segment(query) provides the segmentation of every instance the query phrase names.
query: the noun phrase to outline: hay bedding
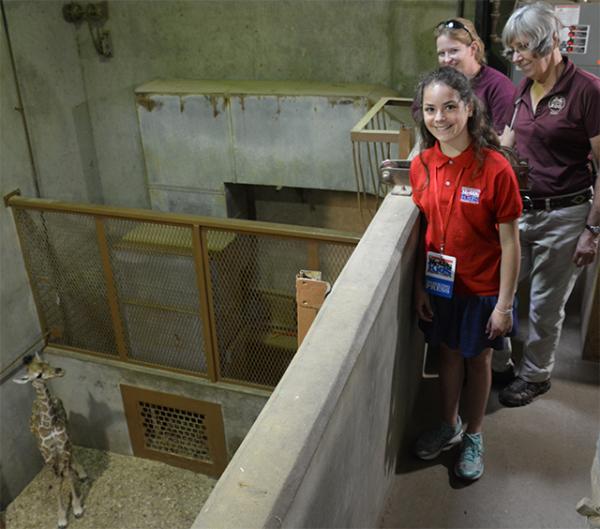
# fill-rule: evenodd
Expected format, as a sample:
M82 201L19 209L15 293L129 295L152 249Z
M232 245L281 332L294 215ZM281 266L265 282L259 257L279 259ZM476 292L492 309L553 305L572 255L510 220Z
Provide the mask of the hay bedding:
M72 529L189 529L217 481L207 476L154 461L115 454L93 449L75 447L75 455L90 477L80 485L85 512L80 519L76 519L69 509L68 527ZM7 508L5 515L6 529L52 529L57 527L57 504L55 488L58 483L50 468L45 466L37 476Z

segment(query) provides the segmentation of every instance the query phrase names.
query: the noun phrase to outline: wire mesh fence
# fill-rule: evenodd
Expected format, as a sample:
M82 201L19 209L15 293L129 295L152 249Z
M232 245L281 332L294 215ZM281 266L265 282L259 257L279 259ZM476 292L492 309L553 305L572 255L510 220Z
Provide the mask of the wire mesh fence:
M93 217L55 212L15 209L15 219L19 232L23 254L27 265L41 318L52 343L113 356L118 354L112 323Z
M357 237L328 231L224 219L215 220L199 217L60 203L16 197L10 199L25 261L41 321L52 345L137 363L180 371L208 378L264 387L275 387L297 350L297 326L295 296L295 276L300 269L322 270L324 280L334 283L358 241Z
M334 283L351 252L352 246L323 242L318 245L319 252L313 253L314 241L250 234L235 233L221 230L208 230L207 234L211 288L213 294L215 322L219 355L219 368L221 377L233 380L243 379L258 385L273 386L282 376L297 348L297 322L295 292L295 277L300 269L316 268L324 270L328 280Z
M208 375L205 341L200 311L200 294L197 287L195 264L192 246L192 228L184 226L175 226L121 219L109 219L106 224L106 233L120 313L123 323L129 358L145 362Z

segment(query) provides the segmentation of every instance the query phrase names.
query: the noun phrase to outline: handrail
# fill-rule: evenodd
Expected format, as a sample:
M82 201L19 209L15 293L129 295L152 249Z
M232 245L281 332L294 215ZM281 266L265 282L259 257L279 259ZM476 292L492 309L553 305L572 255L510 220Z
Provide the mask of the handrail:
M351 233L329 229L237 219L219 218L179 213L169 213L145 209L75 203L47 199L29 198L21 197L20 191L16 190L4 196L5 205L9 207L82 214L103 217L108 217L183 226L191 226L198 225L208 228L257 234L288 237L350 244L354 245L358 244L360 237Z
M398 136L403 129L394 130L380 129L382 128L367 130L366 126L377 116L377 114L384 110L385 105L393 105L397 103L401 106L409 107L412 103L412 98L387 97L383 97L374 105L367 112L351 130L351 141L379 142L384 142L393 143L398 141Z
M365 210L373 217L385 192L384 186L379 180L378 173L381 161L392 158L407 158L412 146L412 127L404 121L412 121L408 114L413 100L409 98L395 97L383 97L368 110L351 130L350 135L357 194L357 203L359 211L364 223L368 223L365 218ZM375 208L368 208L369 200L372 196L376 199L372 203Z

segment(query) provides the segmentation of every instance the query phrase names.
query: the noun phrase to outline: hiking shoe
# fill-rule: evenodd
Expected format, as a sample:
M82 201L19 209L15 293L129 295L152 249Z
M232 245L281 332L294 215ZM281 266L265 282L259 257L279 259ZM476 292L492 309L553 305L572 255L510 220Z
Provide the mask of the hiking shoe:
M455 427L443 422L435 429L424 432L418 439L415 446L415 454L420 458L424 460L430 460L435 458L443 451L448 450L458 443L462 440L462 423L459 416Z
M507 407L515 407L527 405L537 396L545 393L551 388L551 382L548 380L541 382L530 382L517 377L513 382L504 388L499 394L499 400L501 404Z
M481 433L471 434L465 432L462 443L460 455L454 469L455 474L460 478L468 480L476 480L480 478L484 471L483 456L483 439Z
M515 373L512 365L506 369L502 371L496 371L492 370L492 385L497 387L500 386L504 387L512 383L515 379Z

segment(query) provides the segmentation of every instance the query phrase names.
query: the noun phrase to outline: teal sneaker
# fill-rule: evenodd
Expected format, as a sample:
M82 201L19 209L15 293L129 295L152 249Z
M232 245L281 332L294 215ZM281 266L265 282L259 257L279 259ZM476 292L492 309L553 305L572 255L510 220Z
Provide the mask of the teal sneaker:
M424 460L430 460L435 458L443 451L448 450L457 444L461 442L463 434L462 429L462 423L459 416L455 427L443 422L435 429L424 432L418 439L415 446L415 454L420 458Z
M465 433L462 442L460 455L454 469L455 474L460 478L468 480L476 480L480 478L484 471L483 454L484 451L482 433L473 434Z

